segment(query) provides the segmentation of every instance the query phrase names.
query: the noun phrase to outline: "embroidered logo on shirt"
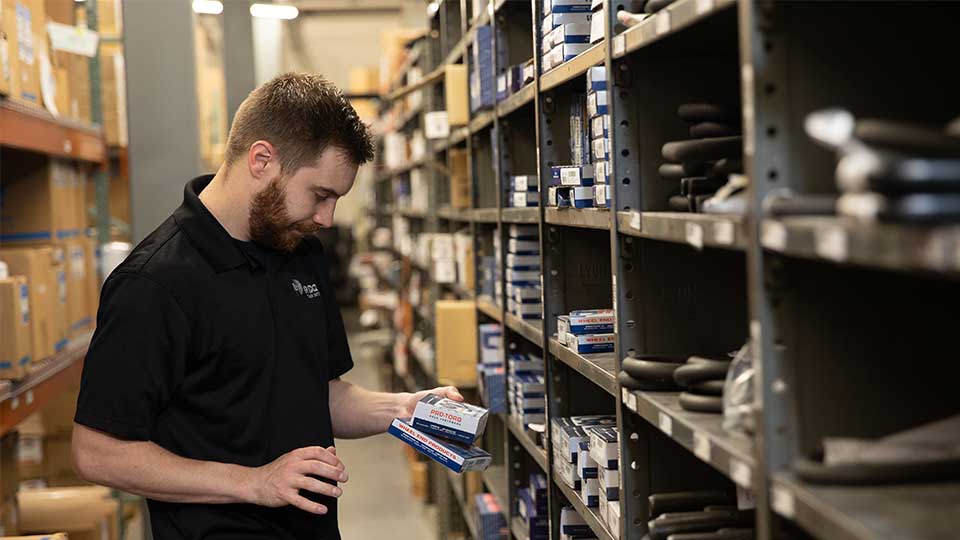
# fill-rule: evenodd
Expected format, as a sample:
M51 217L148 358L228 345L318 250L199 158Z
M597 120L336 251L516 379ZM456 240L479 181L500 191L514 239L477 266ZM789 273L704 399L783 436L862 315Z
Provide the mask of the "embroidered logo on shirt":
M292 285L293 289L298 295L305 296L309 299L312 299L321 296L317 284L309 284L305 285L296 279L292 279Z

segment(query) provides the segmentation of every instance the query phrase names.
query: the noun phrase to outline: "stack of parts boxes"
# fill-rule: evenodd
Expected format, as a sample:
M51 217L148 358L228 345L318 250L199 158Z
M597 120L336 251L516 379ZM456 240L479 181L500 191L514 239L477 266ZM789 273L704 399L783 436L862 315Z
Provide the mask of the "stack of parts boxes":
M591 4L592 16L591 21L590 38L589 43L592 44L599 43L605 39L605 27L606 23L605 16L605 12L603 8L603 0L592 0Z
M472 68L469 75L470 99L470 107L472 113L484 109L488 109L494 105L496 96L496 77L494 67L493 28L489 25L483 25L478 27L472 43ZM507 64L503 61L501 65Z
M586 429L592 426L616 426L616 417L605 415L593 415L553 418L551 424L551 437L554 462L563 482L573 489L581 492L581 497L587 506L598 506L599 485L596 464L590 465L589 454L589 435Z
M457 274L457 281L463 288L472 290L474 281L474 262L472 237L468 231L454 234L454 245Z
M549 536L548 509L547 500L547 479L542 473L531 473L529 477L529 484L517 490L518 508L519 514L523 520L528 540L547 540Z
M616 318L612 309L573 310L569 315L557 317L557 338L560 343L575 352L582 354L614 352L614 326Z
M525 430L531 424L544 424L546 416L545 381L544 376L544 361L540 358L529 354L511 353L508 359L508 397L510 404L510 415L517 420Z
M541 27L543 39L541 45L541 60L542 72L545 72L573 58L589 48L591 13L591 0L543 0L543 19ZM564 28L556 33L558 28Z
M566 506L561 509L561 521L560 525L561 535L561 540L586 540L595 539L597 538L581 515L580 516L572 506Z
M594 206L594 194L595 174L593 165L585 164L586 165L556 166L552 167L550 184L547 199L548 206L582 208L589 208Z
M454 238L452 234L438 234L433 237L431 245L432 265L432 277L435 283L443 284L454 283L457 279L457 270L455 257Z
M506 387L506 376L501 353L502 339L502 329L498 323L480 324L478 330L479 336L481 361L478 367L480 374L481 395L484 403L491 413L499 414L507 412L505 387Z
M505 72L501 73L497 78L497 101L499 102L504 100L511 95L519 91L524 84L524 77L523 72L524 68L524 64L518 64L507 67Z
M606 522L608 528L616 539L619 534L619 490L620 482L618 433L615 427L607 426L592 426L587 429L589 437L589 456L597 468L597 475L599 486L599 511L601 519Z
M511 224L508 231L509 237L507 253L505 283L506 281L507 311L517 317L523 319L542 319L542 296L540 262L539 229L537 225L523 225Z
M389 433L423 454L457 473L485 469L490 465L491 455L473 444L482 436L489 414L486 409L468 404L451 400L435 394L431 394L419 399L411 419L395 418L388 429Z
M587 110L589 117L591 160L594 166L594 206L601 207L608 207L610 196L609 188L610 118L608 107L608 101L607 80L605 66L591 67L587 72Z
M487 296L495 299L498 306L502 305L502 289L499 285L499 280L500 276L497 256L480 256L479 290L479 294L483 296ZM499 254L499 238L496 234L494 237L495 247L494 245L495 253Z
M513 191L509 200L509 205L516 208L535 207L539 206L539 189L537 175L524 175L520 176L512 176L510 179L510 186Z
M475 495L475 506L476 512L478 540L507 540L510 536L510 532L507 526L506 520L501 510L500 504L494 496L488 493L484 493Z

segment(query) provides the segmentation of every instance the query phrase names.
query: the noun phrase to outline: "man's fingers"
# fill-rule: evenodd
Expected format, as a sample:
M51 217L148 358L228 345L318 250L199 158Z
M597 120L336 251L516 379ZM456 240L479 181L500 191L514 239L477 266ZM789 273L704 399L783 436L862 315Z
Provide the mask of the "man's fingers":
M336 455L336 447L334 446L329 446L331 447L327 447L327 450L333 454Z
M296 457L306 460L311 459L325 462L336 467L342 467L342 463L337 456L325 448L317 446L305 447L294 451Z
M344 482L348 480L348 476L342 467L335 467L326 463L314 460L308 460L300 463L295 469L298 473L305 474L310 474L326 478L340 482Z
M309 500L301 496L294 489L293 493L286 497L286 501L290 504L300 509L310 513L322 515L327 513L328 511L327 507L321 504Z
M338 487L307 476L301 476L296 482L296 487L322 495L333 497L339 497L342 493L342 489Z
M443 387L445 397L457 401L465 401L463 396L456 387L453 386Z

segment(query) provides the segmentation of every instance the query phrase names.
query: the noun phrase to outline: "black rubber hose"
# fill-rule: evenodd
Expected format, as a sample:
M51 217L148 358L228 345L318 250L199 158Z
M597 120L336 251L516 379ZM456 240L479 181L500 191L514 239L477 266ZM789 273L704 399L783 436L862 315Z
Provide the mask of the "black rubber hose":
M729 528L725 528L714 532L698 533L691 533L671 534L666 540L754 540L756 537L755 529L749 528L741 528L737 529Z
M696 138L719 137L735 136L742 133L738 125L708 121L704 121L691 126L689 130L691 137Z
M717 161L713 166L710 172L711 176L718 177L725 177L731 174L743 174L743 163L742 158L724 158Z
M661 362L644 359L630 358L624 358L621 364L622 369L633 378L645 381L651 381L668 384L676 389L676 385L673 378L673 372L682 364L674 362Z
M712 122L716 122L730 124L739 124L740 120L740 111L737 109L716 104L704 103L690 103L679 106L677 113L680 118L689 123Z
M907 153L913 153L921 157L960 157L960 138L948 134L941 128L906 122L867 118L856 121L855 132L856 137L868 145L888 149L898 150Z
M694 394L712 396L722 396L725 383L725 380L721 380L717 379L693 384L687 387L687 391Z
M631 390L646 391L669 391L678 389L673 382L667 383L662 383L651 381L639 380L631 376L624 371L620 371L617 376L618 381L622 386Z
M670 535L686 533L703 532L712 532L722 528L728 528L750 526L754 525L754 512L750 511L722 512L702 512L695 512L672 514L668 513L648 522L651 540L666 540Z
M682 164L664 163L659 166L658 172L661 178L668 181L675 181L679 182L685 175Z
M668 202L668 206L671 211L680 212L691 212L690 203L686 196L680 195L674 195L669 198Z
M669 142L662 147L662 156L669 161L680 162L712 161L732 157L738 157L742 155L742 136L733 136L729 137L721 137Z
M714 361L699 363L688 363L681 366L674 371L674 379L676 383L682 386L687 387L693 384L711 380L724 380L730 363Z
M707 506L714 505L736 504L736 494L730 491L716 490L702 490L698 491L689 491L665 493L658 493L648 496L648 504L651 520L663 514L670 512L680 512L700 510Z
M679 396L679 403L682 408L688 411L694 412L715 413L722 413L722 397L718 396L700 395L694 394L687 392L682 392Z
M793 463L792 468L798 478L814 484L860 486L942 482L960 479L960 458L900 463L826 465L819 459L800 458Z

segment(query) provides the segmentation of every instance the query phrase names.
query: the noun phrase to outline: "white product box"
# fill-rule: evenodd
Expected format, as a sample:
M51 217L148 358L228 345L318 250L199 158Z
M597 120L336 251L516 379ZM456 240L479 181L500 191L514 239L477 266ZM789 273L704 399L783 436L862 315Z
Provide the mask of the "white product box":
M545 16L541 24L541 31L544 36L548 34L555 28L563 24L579 23L580 24L589 24L592 19L592 13L588 12L574 12L572 13L553 13Z
M595 477L590 479L583 479L581 486L581 492L580 494L581 498L587 507L591 508L595 508L599 506L599 482Z
M588 538L595 535L586 523L582 516L571 506L562 507L561 514L561 533L567 535L574 536L578 538Z
M494 323L490 324L481 324L478 328L481 354L481 363L484 365L501 365L502 363L500 352L502 341L502 331L499 324Z
M608 527L615 539L619 539L620 531L620 522L621 510L619 501L610 501L608 507L608 517L607 521Z
M595 178L595 184L609 184L608 162L605 160L598 160L594 162Z
M601 333L608 333L613 332L613 327L616 321L616 315L612 309L592 309L590 310L573 310L567 317L569 327L568 332L579 335Z
M589 448L591 458L601 467L608 469L614 469L618 468L619 460L619 452L617 431L615 427L605 426L591 426L586 429L590 440Z
M512 292L511 299L518 303L538 303L542 304L542 290L537 286L515 286Z
M591 12L591 0L544 0L543 5L543 15L545 16L554 13Z
M597 116L591 119L591 141L600 138L606 138L609 136L610 122L610 114L605 114L603 115Z
M538 284L540 283L540 271L524 271L508 269L506 271L506 281L514 283L525 282L525 283Z
M581 43L585 44L589 43L591 23L568 23L556 26L550 33L546 35L549 39L546 48L551 49L556 46L565 43Z
M413 414L411 425L416 429L428 434L446 438L467 444L471 444L482 435L488 416L488 410L477 406L451 400L431 393L418 401Z
M455 256L453 235L447 234L438 234L433 237L431 244L431 256L434 260L447 259L453 259Z
M561 344L566 345L566 336L569 332L570 328L569 316L565 315L561 315L557 317L557 329L558 339Z
M594 182L594 167L591 165L583 165L581 166L565 166L560 168L560 181L562 186L591 186Z
M555 460L555 462L562 481L575 490L580 490L582 485L581 480L577 475L576 465L561 459L562 460Z
M608 207L608 199L607 195L609 186L605 184L598 184L594 186L594 205L597 207Z
M584 52L590 48L590 43L563 43L553 47L550 52L555 62L554 66L561 64L574 58L578 55Z
M518 316L526 318L527 317L536 315L542 317L542 304L538 303L517 303L515 305L514 314Z
M531 192L527 191L528 192L512 192L512 207L518 208L535 207L539 205L539 193L535 191Z
M609 501L614 501L619 499L619 487L620 473L619 469L609 469L598 467L598 479L600 483L601 496L605 498Z
M539 237L539 229L537 225L529 225L511 224L508 229L508 234L511 239L527 240L538 241Z
M576 208L586 208L593 207L594 199L594 189L592 185L587 187L572 187L572 205Z
M539 254L540 250L540 246L539 241L529 240L524 240L513 238L511 238L508 243L508 250L510 253L523 254Z
M599 491L599 497L598 514L600 521L606 524L607 520L608 508L609 501L604 497L604 493L601 488Z
M605 20L604 9L593 11L593 15L591 22L589 38L589 43L594 44L600 42L605 38Z
M521 175L519 176L513 176L512 179L513 190L518 192L537 191L538 189L537 175Z
M580 354L589 354L614 351L614 333L600 334L578 335L568 334L566 346L571 349Z
M610 146L609 145L609 138L601 138L593 140L591 143L593 160L605 160L609 159Z
M588 115L592 118L600 115L604 115L608 114L608 93L605 89L598 91L592 91L588 93L587 100L587 105Z
M590 455L590 447L588 442L582 441L579 446L577 462L578 476L582 479L596 479L598 475L598 463L592 459Z
M424 114L424 132L427 139L446 139L449 135L449 126L448 115L446 111L431 111Z
M532 270L540 268L540 260L539 256L529 255L519 255L511 253L508 253L506 259L506 267L517 270Z
M587 91L596 90L606 90L607 86L607 79L605 66L596 66L588 69L586 74L587 80Z
M455 283L457 274L455 261L451 259L433 260L433 278L436 283Z
M536 73L536 65L531 61L528 63L523 65L523 84L525 85L529 83L534 81Z
M413 427L408 421L399 418L393 420L388 432L419 451L457 473L475 470L479 471L485 469L490 465L492 458L488 453L477 447L470 447L457 443L433 437Z

